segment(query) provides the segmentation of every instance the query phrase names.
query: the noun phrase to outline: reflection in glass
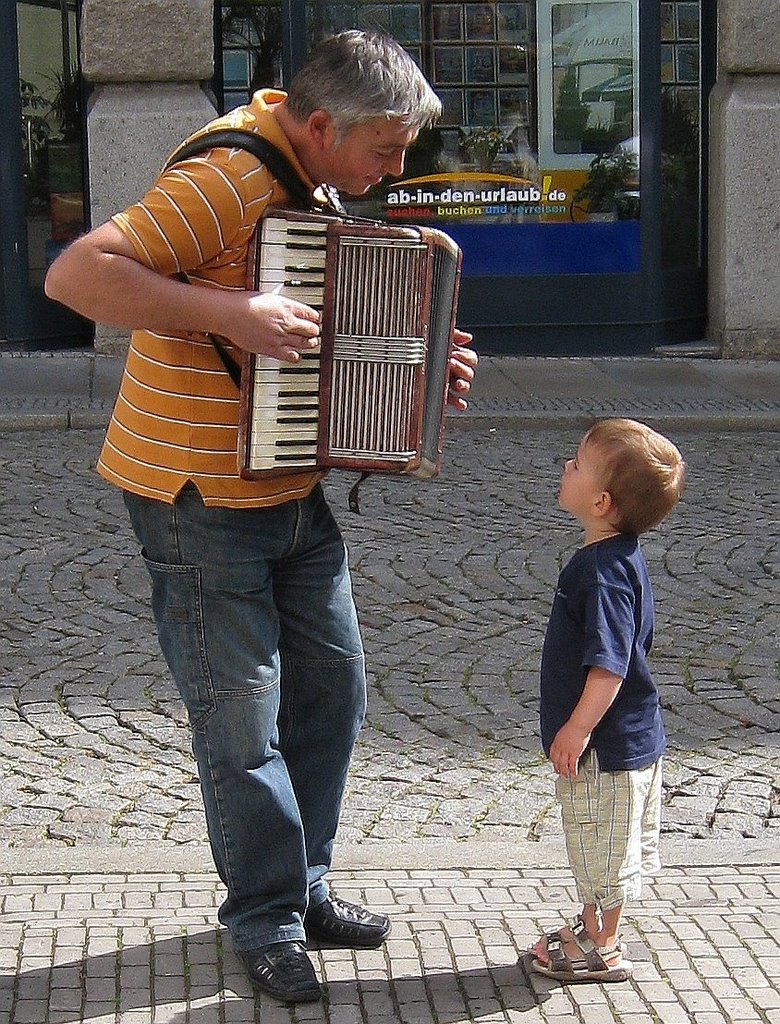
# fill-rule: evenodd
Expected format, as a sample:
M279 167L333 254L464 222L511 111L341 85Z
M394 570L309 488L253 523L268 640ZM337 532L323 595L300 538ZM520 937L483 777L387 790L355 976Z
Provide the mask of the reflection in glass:
M555 153L606 153L621 142L634 136L639 131L635 121L633 13L631 3L561 3L552 7L554 109L553 116L553 144Z
M700 266L701 262L701 139L699 109L700 97L699 3L675 2L662 5L670 10L671 32L663 26L665 42L662 47L661 144L661 209L662 265L667 268Z
M81 77L77 66L75 0L69 0L62 10L24 3L17 3L22 145L24 153L25 216L27 229L28 281L31 286L40 288L47 268L62 248L84 230L84 196L82 138Z
M662 40L671 40L675 38L675 31L674 4L670 2L660 3L660 35Z
M661 45L661 83L673 83L675 80L675 70L674 47L670 45Z
M677 37L681 39L689 39L698 40L699 36L699 3L686 2L677 4Z
M677 59L676 78L679 83L694 83L699 81L699 53L697 45L682 45L677 47L676 52Z
M261 88L281 87L281 0L223 0L221 7L221 33L223 52L223 112L247 102L252 93Z

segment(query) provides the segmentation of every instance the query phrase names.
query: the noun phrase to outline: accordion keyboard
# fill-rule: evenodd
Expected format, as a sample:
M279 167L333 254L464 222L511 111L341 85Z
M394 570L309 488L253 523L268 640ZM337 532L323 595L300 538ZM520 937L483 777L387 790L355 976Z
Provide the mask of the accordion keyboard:
M316 462L319 410L320 348L304 353L298 363L289 363L262 356L255 359L251 414L254 425L249 456L251 468L262 469L314 466ZM258 291L275 293L295 299L320 311L323 307L327 240L327 223L319 221L291 220L270 215L263 220L256 287Z

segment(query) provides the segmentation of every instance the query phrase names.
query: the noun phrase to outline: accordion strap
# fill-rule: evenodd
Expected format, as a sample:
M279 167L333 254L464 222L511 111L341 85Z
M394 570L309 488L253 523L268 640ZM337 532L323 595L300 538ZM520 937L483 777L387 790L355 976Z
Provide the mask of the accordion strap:
M216 148L238 148L248 151L260 161L284 187L296 207L321 212L327 212L341 216L347 215L336 189L332 186L322 183L311 193L285 154L265 137L242 129L214 129L179 147L164 166L166 170L177 163Z

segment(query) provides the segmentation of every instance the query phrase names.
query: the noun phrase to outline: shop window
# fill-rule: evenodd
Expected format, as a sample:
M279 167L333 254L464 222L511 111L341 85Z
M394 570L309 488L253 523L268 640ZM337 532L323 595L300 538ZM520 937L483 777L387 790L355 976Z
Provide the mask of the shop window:
M394 1L386 3L305 3L306 49L328 34L352 28L380 31L396 39L419 65L441 99L443 112L438 126L422 134L409 154L403 180L386 182L347 204L356 214L441 224L469 232L520 224L527 229L521 246L516 233L505 237L496 229L494 249L473 243L469 261L469 273L545 273L638 272L640 256L639 0L518 0L512 3ZM662 73L663 220L667 227L663 251L666 266L695 263L700 257L701 197L699 114L700 95L700 3L689 0L660 2ZM282 3L257 0L221 3L225 109L245 101L254 88L280 84Z
M222 46L222 108L224 112L246 103L253 92L264 87L281 87L282 21L281 0L239 0L232 2L225 1L220 4L220 19Z
M661 3L661 167L662 262L665 267L700 266L702 258L701 229L701 155L700 114L701 91L700 80L700 3L675 1Z
M82 135L81 78L77 63L76 0L69 0L56 8L21 2L17 4L17 18L22 142L24 166L25 216L27 233L28 283L37 289L41 286L47 268L63 247L83 231L85 222Z

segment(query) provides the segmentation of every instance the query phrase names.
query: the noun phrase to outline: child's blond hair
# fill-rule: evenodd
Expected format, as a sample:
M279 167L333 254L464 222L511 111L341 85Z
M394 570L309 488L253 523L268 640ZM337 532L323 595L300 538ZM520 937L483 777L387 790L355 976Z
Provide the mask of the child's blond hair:
M678 501L684 488L686 466L677 447L665 437L645 424L631 419L615 418L597 422L585 435L582 443L594 446L598 450L603 476L601 484L612 497L617 512L613 524L620 532L640 534L659 524Z

